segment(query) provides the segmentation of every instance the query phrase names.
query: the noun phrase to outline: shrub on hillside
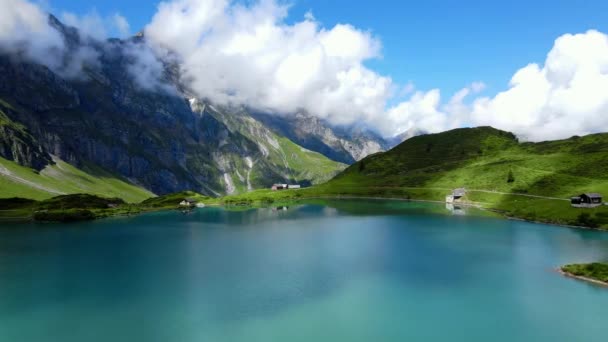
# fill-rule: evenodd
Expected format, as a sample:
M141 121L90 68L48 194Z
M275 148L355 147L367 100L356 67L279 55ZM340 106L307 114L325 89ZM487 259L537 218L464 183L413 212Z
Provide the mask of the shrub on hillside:
M106 198L88 194L73 194L69 195L65 195L59 196L40 202L39 209L54 210L83 209L105 209L114 205L121 205L125 204L124 200L117 198Z
M15 197L15 198L0 199L0 210L5 210L18 209L30 207L36 204L38 202L37 201L29 199Z
M597 219L589 213L585 212L584 212L580 214L579 214L575 223L577 225L586 227L595 228L599 227L599 223Z
M511 183L515 182L515 178L513 173L511 169L508 174L507 181L507 183Z

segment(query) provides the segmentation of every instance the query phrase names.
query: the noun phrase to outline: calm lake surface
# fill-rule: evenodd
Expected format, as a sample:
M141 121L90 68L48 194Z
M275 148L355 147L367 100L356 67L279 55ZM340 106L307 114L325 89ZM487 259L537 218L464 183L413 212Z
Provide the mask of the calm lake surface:
M11 225L0 222L0 342L62 341L383 341L606 341L608 334L608 290L559 276L553 269L565 263L608 260L608 234L483 217L434 214L447 209L435 205L385 201L345 201L316 205L294 206L285 211L268 209L229 211L218 208L200 209L190 215L169 212L67 225Z

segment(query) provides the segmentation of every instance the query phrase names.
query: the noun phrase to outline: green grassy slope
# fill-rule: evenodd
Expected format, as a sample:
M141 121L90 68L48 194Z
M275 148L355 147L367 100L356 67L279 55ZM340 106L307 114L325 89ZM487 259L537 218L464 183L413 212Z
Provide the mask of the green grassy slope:
M608 134L599 134L558 141L538 143L520 143L513 134L488 127L467 129L459 129L442 133L416 137L406 141L389 152L372 155L351 166L329 182L311 189L278 193L258 192L241 197L232 197L223 200L234 203L325 196L388 197L443 201L452 188L465 187L470 191L464 201L474 202L487 208L499 211L508 216L553 223L579 225L594 227L608 227L608 206L592 209L572 209L567 199L571 196L587 192L599 192L608 197Z
M285 137L278 135L245 112L232 112L228 110L218 110L211 106L206 111L228 126L230 130L237 132L259 146L264 153L253 158L253 166L250 171L249 178L251 184L265 184L268 188L273 183L269 181L269 173L274 173L281 176L287 182L292 182L304 185L320 184L326 182L345 169L347 165L334 161L321 154L304 148ZM244 160L231 160L232 164L238 166L239 173L234 172L230 175L233 181L237 193L244 193L248 192L246 180L249 168Z
M56 164L45 168L39 172L19 165L0 157L0 198L21 197L42 200L63 194L86 193L109 197L119 197L128 202L139 202L155 195L150 192L132 184L102 169L92 166L87 167L86 172L60 160L56 160Z
M296 182L304 180L312 180L314 184L318 184L328 181L340 171L344 169L346 165L333 161L319 153L308 150L294 143L290 140L284 137L275 136L279 143L280 147L280 157L291 171L293 177Z
M608 133L547 143L518 143L512 134L489 128L476 128L474 129L461 129L439 134L423 136L409 140L389 152L372 156L352 166L332 181L335 186L339 184L378 187L409 187L446 188L463 187L467 188L502 192L566 198L584 192L604 192L608 194ZM513 176L509 182L509 174Z

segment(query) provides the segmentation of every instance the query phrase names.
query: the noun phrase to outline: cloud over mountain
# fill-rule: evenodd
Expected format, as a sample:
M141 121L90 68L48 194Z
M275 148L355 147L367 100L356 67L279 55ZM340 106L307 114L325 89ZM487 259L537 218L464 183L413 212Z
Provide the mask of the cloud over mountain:
M82 16L67 12L62 13L61 17L64 24L60 23L54 18L49 18L49 14L42 9L38 4L24 0L0 0L0 52L19 55L32 62L42 64L65 78L83 78L83 67L96 68L99 64L99 51L92 45L103 41L108 37L110 31L114 30L127 34L129 30L129 25L125 18L118 14L104 19L94 11ZM69 27L76 27L79 32L73 32ZM143 54L144 58L148 52L144 50Z
M51 28L48 23L48 14L42 11L38 6L26 1L20 0L0 0L0 47L0 51L7 52L16 52L33 61L47 66L52 69L58 68L61 63L58 52L62 52L65 47L64 42L59 32Z
M534 140L552 139L608 130L608 39L605 34L595 31L574 35L567 34L557 39L544 65L530 64L515 73L507 89L493 97L478 97L486 85L478 81L456 93L446 102L442 102L440 89L413 92L409 99L390 107L386 106L397 87L390 79L365 67L364 61L380 56L381 43L369 33L348 25L337 25L330 29L323 28L311 15L291 25L285 23L287 8L271 0L266 0L246 6L223 0L177 0L163 3L145 33L157 44L175 51L185 60L184 70L192 82L193 89L201 96L225 103L244 104L269 111L290 112L304 109L335 124L366 123L388 137L411 129L434 132L462 126L490 125L515 132L525 139Z
M370 33L345 23L325 28L309 12L299 21L287 21L288 7L274 0L239 2L227 0L174 0L159 3L157 12L145 29L146 45L127 44L125 53L133 60L131 74L142 87L151 90L162 89L163 64L159 58L176 57L180 62L183 80L197 96L222 104L244 105L268 112L288 114L304 110L334 124L363 124L373 128L388 137L407 131L435 132L462 126L489 125L514 132L524 139L537 140L561 138L608 130L608 35L594 30L579 34L567 34L558 38L543 64L530 64L515 72L507 89L493 96L480 96L486 85L476 81L443 101L440 89L416 90L413 84L397 85L390 78L366 67L366 61L381 57L381 42ZM66 47L61 35L49 26L46 13L33 3L25 0L0 0L0 50L19 53L33 61L43 64L67 77L77 77L84 63L95 65L95 52L84 47L72 54L68 64L64 57ZM64 13L62 17L67 23L77 27L86 39L104 40L111 31L126 35L131 31L127 20L118 14L105 18L91 12L83 16ZM408 95L407 100L391 105L396 97Z
M341 24L329 29L322 28L312 15L308 15L300 21L293 24L285 23L288 8L271 0L266 0L247 5L238 4L224 0L178 0L161 3L157 13L145 31L147 38L159 47L169 49L177 53L183 61L183 71L186 77L192 80L191 86L198 95L220 103L243 104L264 110L276 112L293 112L303 109L337 124L348 124L361 120L368 122L381 119L387 99L390 95L391 80L364 67L364 61L380 56L380 43L368 32L362 31L350 25Z

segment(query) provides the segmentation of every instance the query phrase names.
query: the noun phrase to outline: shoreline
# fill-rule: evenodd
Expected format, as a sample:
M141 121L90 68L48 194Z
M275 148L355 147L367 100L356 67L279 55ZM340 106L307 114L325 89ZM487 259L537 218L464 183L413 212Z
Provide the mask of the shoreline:
M516 221L539 224L548 225L559 227L595 231L604 232L608 231L607 229L589 227L572 225L553 223L555 222L530 220L513 216L506 215L505 212L497 209L483 207L484 203L478 202L470 202L468 203L454 203L464 207L472 207L477 209L494 213L500 215L500 217L509 220ZM445 201L425 200L400 198L378 197L336 196L338 197L323 197L305 198L308 199L357 199L382 200L392 200L427 203L445 204Z
M499 215L503 219L530 223L548 225L558 227L603 232L608 232L608 229L563 224L547 221L530 220L513 216L506 215L504 211L496 209L484 207L485 203L477 202L470 202L466 203L456 203L459 205L465 207L470 207L489 212ZM445 204L445 201L429 200L405 198L393 197L354 196L350 195L346 196L341 196L319 196L309 197L287 200L284 202L296 202L308 200L322 199L331 200L353 199L370 200L389 200L409 202L417 202L426 203ZM207 206L214 207L231 207L229 205L218 203L206 204ZM232 205L235 207L245 207L256 208L256 206L250 205ZM281 201L277 201L277 203L281 203Z
M504 211L496 209L485 207L486 203L478 202L465 202L461 203L454 203L460 206L464 207L477 209L495 214L500 218L508 220L547 225L565 228L586 230L589 231L608 232L607 229L562 224L546 221L530 220L513 216L506 215ZM318 196L287 199L283 201L279 200L273 203L302 202L308 200L367 200L380 201L384 200L408 202L428 203L439 204L445 204L445 201L417 199L409 198L373 196L333 195L335 196ZM178 208L168 207L160 208L147 208L129 213L122 212L97 214L93 220L99 220L114 217L130 217L153 212L181 210ZM272 206L272 203L264 203L265 205L258 206L250 204L242 205L237 204L233 205L218 202L212 203L203 203L208 207L237 207L260 208ZM9 218L5 217L0 217L0 223L4 222L9 223L30 223L34 222L43 223L46 221L37 221L30 217L13 217Z
M591 231L608 232L608 229L597 228L582 226L571 225L554 223L555 222L542 221L530 220L513 216L507 216L502 212L498 210L487 208L480 208L478 209L490 211L498 214L502 217L508 220L524 222L531 223L547 225L565 228L569 228L576 229Z
M587 283L606 288L608 288L608 283L595 279L582 276L578 276L571 273L565 271L560 268L556 269L556 271L563 276L568 278L575 279L581 281L587 282Z
M443 204L447 203L445 201L429 200L417 199L394 197L383 197L361 196L316 196L312 197L309 197L287 200L284 202L295 202L307 200L321 199L336 200L362 199L363 200L388 200L408 202L415 202L428 203ZM485 210L490 210L483 207L481 202L470 202L466 203L453 203L466 207L472 207ZM222 204L205 204L211 206L222 207L227 206ZM276 202L281 203L281 200ZM239 206L238 204L233 206ZM250 206L248 205L242 205L245 206Z

